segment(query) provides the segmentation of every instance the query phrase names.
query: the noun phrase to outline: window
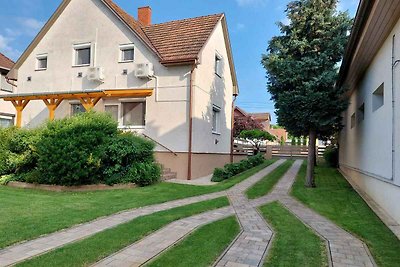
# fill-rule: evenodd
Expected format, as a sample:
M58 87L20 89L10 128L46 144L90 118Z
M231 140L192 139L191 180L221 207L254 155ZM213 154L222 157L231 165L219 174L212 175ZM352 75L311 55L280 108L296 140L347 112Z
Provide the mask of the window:
M37 63L36 70L46 70L47 68L47 55L38 55L37 58Z
M360 123L364 120L365 112L365 105L364 103L358 108L357 115L358 123Z
M116 121L118 121L119 117L119 106L117 105L106 105L105 108L105 112L111 115L112 118Z
M74 53L75 53L74 57L75 57L74 61L74 65L77 66L86 66L91 64L91 44L90 43L86 44L74 45Z
M0 128L6 128L14 126L14 117L5 115L1 115L0 118Z
M217 106L214 105L213 107L212 114L212 132L215 133L219 133L220 113L221 109Z
M375 111L377 110L384 105L384 83L382 83L374 92L372 96L372 99L373 111Z
M76 104L71 104L71 114L72 116L77 115L77 114L86 112L86 110L83 106L82 104L78 103Z
M145 125L145 118L146 106L145 102L125 102L127 103L122 103L122 109L123 115L122 113L123 126L129 126L144 127Z
M215 56L215 74L220 77L222 77L223 61L221 56L217 54Z
M120 47L121 53L120 58L120 62L130 62L134 61L134 45L132 44L129 44L125 45L121 45Z
M351 117L351 128L354 128L355 127L356 119L356 115L354 112Z

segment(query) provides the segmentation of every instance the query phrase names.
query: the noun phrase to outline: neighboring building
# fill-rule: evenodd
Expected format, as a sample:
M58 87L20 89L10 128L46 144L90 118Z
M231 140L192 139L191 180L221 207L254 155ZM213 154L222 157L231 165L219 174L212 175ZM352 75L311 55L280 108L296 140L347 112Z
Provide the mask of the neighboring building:
M252 117L255 121L259 122L263 127L265 131L270 132L271 126L271 117L270 113L249 113L248 115Z
M280 143L280 141L286 142L288 138L288 134L286 130L282 128L276 129L274 129L271 125L271 117L270 113L248 113L239 107L235 107L234 112L234 117L236 121L239 120L243 120L251 118L251 120L254 120L257 124L262 126L264 131L266 131L273 135L277 138L276 143Z
M12 93L13 89L12 85L7 82L6 76L11 68L13 67L14 63L13 61L1 53L0 54L0 95ZM14 124L15 110L12 104L4 101L0 98L0 127L6 127L13 126Z
M360 4L348 47L342 65L337 86L343 86L349 90L350 105L344 115L344 128L340 134L340 169L347 177L353 181L373 200L400 224L400 83L400 1L382 0L383 1L362 0Z
M36 127L49 118L62 118L92 108L98 111L108 111L118 121L121 129L144 135L157 143L156 159L177 174L179 179L192 179L209 175L215 169L231 161L232 104L238 89L225 15L220 14L151 25L151 7L139 8L137 21L110 0L64 0L56 11L18 61L8 76L17 81L18 87L12 99L17 100L17 124L27 127Z

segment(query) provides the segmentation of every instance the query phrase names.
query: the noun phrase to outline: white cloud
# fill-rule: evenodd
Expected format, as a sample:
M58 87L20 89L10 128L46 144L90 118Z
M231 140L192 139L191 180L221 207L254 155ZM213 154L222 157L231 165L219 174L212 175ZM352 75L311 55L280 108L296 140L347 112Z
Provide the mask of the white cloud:
M0 34L0 52L1 52L10 58L15 60L16 59L21 55L21 52L18 50L13 48L10 44L13 40L14 39L10 38L4 36Z
M18 18L17 21L21 28L21 32L22 31L27 35L31 36L35 36L43 26L44 24L44 23L40 21L33 18Z
M340 11L349 11L351 15L355 15L351 13L355 13L359 4L360 1L358 0L340 0L338 4L337 10L338 9Z
M265 5L267 1L268 0L236 0L237 4L242 7L247 6L261 5Z
M285 17L285 18L281 20L281 23L285 25L289 25L291 21L288 17Z

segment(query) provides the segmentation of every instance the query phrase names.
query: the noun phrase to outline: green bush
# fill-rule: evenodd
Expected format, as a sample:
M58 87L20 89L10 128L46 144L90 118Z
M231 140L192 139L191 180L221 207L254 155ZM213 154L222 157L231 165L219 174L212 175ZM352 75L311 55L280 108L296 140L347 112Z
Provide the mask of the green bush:
M106 114L88 112L69 118L48 122L41 139L37 144L38 164L38 169L41 174L38 182L44 184L65 185L69 186L78 185L93 184L101 182L102 178L102 164L101 160L105 151L105 144L118 134L117 124L111 117Z
M264 158L262 154L258 154L258 155L250 157L237 163L226 164L223 169L217 167L214 171L211 181L216 182L220 182L224 180L228 179L249 169L253 167L257 166L263 163L264 162Z
M339 152L337 147L335 146L328 146L325 151L324 154L324 158L327 164L332 167L338 167L339 157Z
M127 174L127 179L132 182L139 186L148 186L153 184L159 181L160 180L161 172L161 168L158 164L154 163L141 163L135 162L130 168Z
M102 159L104 179L106 184L125 183L135 182L127 175L131 168L133 163L143 163L151 165L154 161L153 150L155 146L152 142L138 136L128 133L118 135L110 140L106 146L104 154Z

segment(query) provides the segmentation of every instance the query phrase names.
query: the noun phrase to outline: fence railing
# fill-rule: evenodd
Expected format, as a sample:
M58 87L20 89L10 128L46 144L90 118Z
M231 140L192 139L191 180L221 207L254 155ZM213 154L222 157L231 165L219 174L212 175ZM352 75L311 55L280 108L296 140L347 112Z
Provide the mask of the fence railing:
M272 156L275 157L281 157L300 158L307 158L308 154L308 146L297 146L285 145L283 146L273 146L272 149ZM318 153L318 157L322 157L326 148L325 146L318 146L317 149Z

